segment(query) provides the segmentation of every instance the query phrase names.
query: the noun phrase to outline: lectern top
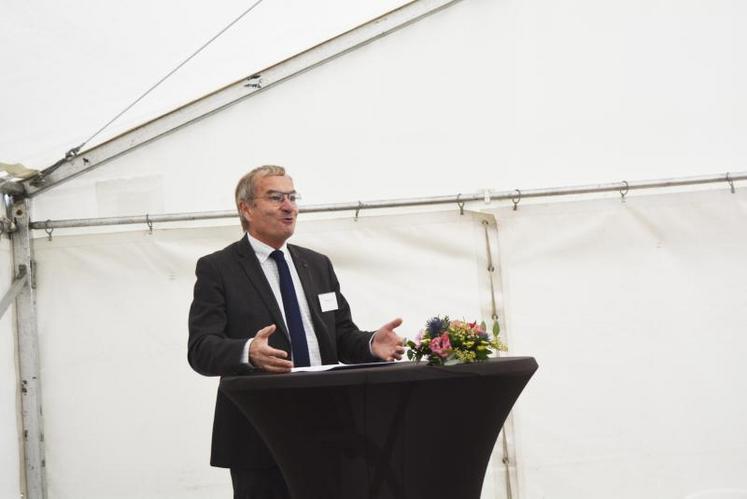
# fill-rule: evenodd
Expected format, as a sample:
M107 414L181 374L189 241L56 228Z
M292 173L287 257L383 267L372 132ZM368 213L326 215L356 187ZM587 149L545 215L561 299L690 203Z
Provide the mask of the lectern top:
M373 384L434 381L439 379L484 376L503 376L512 375L529 377L537 370L537 363L533 357L501 357L478 363L460 364L452 366L428 366L424 363L400 362L379 367L366 367L358 369L315 372L299 372L278 375L259 372L244 376L225 377L221 381L220 388L224 391L249 391L285 388L289 389L331 386L348 386L364 384Z

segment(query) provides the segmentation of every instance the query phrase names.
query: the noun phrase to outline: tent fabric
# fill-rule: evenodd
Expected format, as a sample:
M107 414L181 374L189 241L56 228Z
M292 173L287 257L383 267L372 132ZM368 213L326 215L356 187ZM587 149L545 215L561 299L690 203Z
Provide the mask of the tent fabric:
M740 170L747 163L746 120L746 67L735 48L747 45L747 30L734 30L734 21L747 17L747 2L560 2L545 0L531 3L465 0L381 39L160 138L34 199L33 220L225 210L233 206L230 188L243 173L263 163L279 164L289 168L306 205L474 193L486 189L508 190L716 174ZM72 113L59 113L68 122Z
M745 269L747 192L722 190L609 198L486 209L486 214L452 211L315 220L303 216L294 241L331 255L359 326L374 328L398 314L405 318L400 333L411 338L429 315L443 313L470 318L489 318L491 309L484 220L488 225L498 310L511 355L533 355L541 366L517 403L509 430L513 498L648 498L697 496L724 490L747 490L743 470L747 449L744 357L747 295ZM234 226L79 235L36 240L38 299L48 471L50 492L96 498L113 485L124 496L154 494L165 497L209 497L229 491L228 478L206 466L215 381L192 373L184 360L186 321L195 258L236 240L240 231ZM486 477L483 497L506 497L505 474L498 445ZM14 426L4 418L3 429Z
M0 73L0 105L8 119L0 121L0 161L20 162L39 170L64 157L65 152L78 145L130 104L147 89L254 3L243 0L226 0L214 5L176 0L165 0L155 3L144 0L133 0L126 5L92 3L85 0L71 0L63 6L54 1L42 0L33 4L11 0L3 3L3 15L0 19L0 56L4 68L14 68ZM309 2L295 0L288 2L264 2L231 28L89 144L95 145L228 84L248 76L401 5L406 0L320 0ZM66 78L58 78L51 93L48 80L50 74L64 74Z
M715 191L609 199L524 206L518 208L493 210L498 226L507 326L512 354L533 354L541 366L514 409L520 498L678 498L712 489L747 490L744 464L747 460L747 376L743 360L746 351L747 267L743 264L747 248L747 191Z
M49 497L157 497L210 498L230 495L230 481L225 471L208 468L210 432L217 379L200 377L186 365L186 321L197 258L237 240L241 234L237 226L145 231L36 239L39 324ZM371 330L400 315L404 319L399 333L412 339L428 317L439 313L467 319L489 318L490 299L483 220L492 221L491 215L451 212L326 220L301 220L294 241L330 255L358 326ZM500 484L499 469L485 482L491 498Z

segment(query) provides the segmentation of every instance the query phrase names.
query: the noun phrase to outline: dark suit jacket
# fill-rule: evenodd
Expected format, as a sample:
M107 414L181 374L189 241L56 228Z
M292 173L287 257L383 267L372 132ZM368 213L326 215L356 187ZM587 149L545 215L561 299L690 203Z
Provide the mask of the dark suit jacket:
M246 340L266 326L276 324L278 329L269 339L270 346L290 352L289 336L280 309L248 239L245 235L241 240L221 250L199 259L196 266L196 281L189 319L188 361L195 371L208 376L231 376L251 373L252 369L240 360ZM329 258L312 250L289 244L288 248L298 272L310 310L322 360L326 364L341 361L347 363L374 361L368 348L372 332L361 332L352 321L349 305L340 292L338 281ZM212 442L211 465L232 468L260 468L274 465L274 461L261 438L248 421L233 403L219 390L216 403ZM322 312L317 295L335 291L339 310Z

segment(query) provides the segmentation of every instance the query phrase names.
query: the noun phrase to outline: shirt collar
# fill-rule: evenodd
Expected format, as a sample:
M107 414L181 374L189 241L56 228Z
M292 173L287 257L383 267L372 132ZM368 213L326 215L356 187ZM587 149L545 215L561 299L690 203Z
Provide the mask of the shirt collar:
M254 251L261 265L269 258L271 253L276 249L253 237L247 232L246 235L250 244ZM287 243L285 243L279 248L283 253L287 258L288 252Z

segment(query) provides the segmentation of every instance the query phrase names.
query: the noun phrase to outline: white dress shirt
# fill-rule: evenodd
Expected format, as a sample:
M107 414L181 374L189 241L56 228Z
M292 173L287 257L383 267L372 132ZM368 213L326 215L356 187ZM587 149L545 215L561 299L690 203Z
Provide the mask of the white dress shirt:
M321 357L317 338L314 330L309 307L298 273L286 244L282 244L281 250L288 265L299 305L309 353L310 366L316 366L321 365ZM269 283L287 327L287 322L280 289L279 274L276 262L269 255L276 249L254 238L247 233L246 235L259 261L262 270ZM251 365L249 357L249 346L254 338L250 338L245 345L241 361ZM283 334L280 330L273 334Z

